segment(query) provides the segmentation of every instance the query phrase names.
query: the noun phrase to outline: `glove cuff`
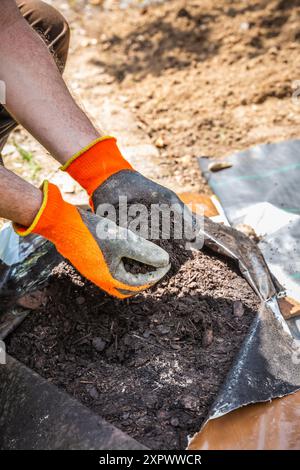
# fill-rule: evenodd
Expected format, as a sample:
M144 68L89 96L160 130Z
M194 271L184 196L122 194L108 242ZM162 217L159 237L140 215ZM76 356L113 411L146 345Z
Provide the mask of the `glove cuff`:
M116 143L116 138L109 136L104 136L96 140L76 154L63 166L60 169L67 172L74 179L87 191L90 197L91 197L93 193L104 181L112 175L122 170L133 170L132 166L123 157Z
M32 233L37 233L47 238L53 242L55 238L55 229L61 217L64 216L70 205L64 201L58 188L46 180L42 185L43 197L43 202L36 216L31 225L28 228L18 224L13 224L15 232L20 236L24 237Z

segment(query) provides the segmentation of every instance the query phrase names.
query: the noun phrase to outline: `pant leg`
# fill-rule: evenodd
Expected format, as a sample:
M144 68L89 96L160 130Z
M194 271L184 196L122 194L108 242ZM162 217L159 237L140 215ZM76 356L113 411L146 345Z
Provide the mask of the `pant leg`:
M53 56L61 73L63 72L67 58L69 45L70 33L68 24L62 15L54 8L48 4L40 0L17 0L17 4L23 16L33 28L42 37ZM18 125L15 120L11 117L4 107L0 105L0 165L1 163L1 152L6 142L9 135L12 131Z

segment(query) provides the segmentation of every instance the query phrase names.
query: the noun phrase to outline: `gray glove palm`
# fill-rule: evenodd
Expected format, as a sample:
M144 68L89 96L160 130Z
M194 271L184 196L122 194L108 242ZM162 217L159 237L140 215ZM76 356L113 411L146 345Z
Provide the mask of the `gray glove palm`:
M166 275L170 268L169 257L168 253L158 246L137 235L131 231L125 228L117 226L114 222L106 218L100 217L92 213L80 210L80 214L85 224L93 236L102 252L112 277L117 280L128 286L128 290L121 290L120 294L133 295L138 291L130 291L130 287L138 288L137 290L143 290L153 285ZM148 266L148 272L133 273L126 270L124 262L126 259L132 261L144 264Z

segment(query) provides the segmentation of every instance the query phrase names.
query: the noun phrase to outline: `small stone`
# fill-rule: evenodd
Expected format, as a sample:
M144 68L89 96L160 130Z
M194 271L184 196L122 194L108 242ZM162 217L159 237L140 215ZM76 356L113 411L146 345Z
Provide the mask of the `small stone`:
M76 298L76 303L79 305L83 305L85 302L85 298L81 296L80 296Z
M244 307L241 301L239 300L235 300L233 304L233 315L236 317L242 317L244 314Z
M95 348L97 352L101 352L105 349L106 345L106 342L100 337L94 337L92 341L92 344L94 348Z
M235 17L237 14L237 10L235 8L231 7L227 10L226 14L231 17Z
M103 0L89 0L89 3L92 5L96 6L101 5L103 4Z
M182 403L185 409L193 410L195 407L195 398L191 395L187 395L182 399Z
M177 427L179 426L179 422L178 418L172 418L171 421L170 420L172 426Z
M278 54L278 50L276 46L274 46L269 49L269 53L273 55L277 55Z
M157 414L158 418L161 419L166 419L168 416L167 412L164 410L159 410Z
M202 342L202 346L205 348L209 347L212 344L213 340L213 330L211 329L207 329L204 334L203 337Z
M192 18L192 16L186 8L182 8L180 9L179 9L177 13L177 17L184 17L190 19Z
M184 166L186 166L190 165L193 159L194 158L190 155L184 155L184 156L180 158L180 164Z
M169 333L170 332L170 328L164 325L158 325L157 330L158 330L160 334L164 335Z
M250 23L248 22L242 22L240 25L240 30L244 31L248 31L250 28Z
M164 148L166 145L162 137L159 137L155 142L155 146L158 148Z
M90 385L87 389L88 392L91 398L95 399L99 398L99 394L96 388L97 387L91 386Z

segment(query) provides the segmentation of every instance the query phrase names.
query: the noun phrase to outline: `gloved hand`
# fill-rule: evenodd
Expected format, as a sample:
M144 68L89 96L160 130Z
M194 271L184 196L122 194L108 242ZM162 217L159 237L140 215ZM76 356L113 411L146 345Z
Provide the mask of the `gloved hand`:
M170 205L177 204L179 208L178 214L180 218L186 207L173 192L155 183L136 172L122 156L113 137L105 137L99 139L73 157L63 168L86 189L91 198L91 204L96 212L99 204L110 203L117 207L119 200L119 196L127 196L129 203L141 202L145 204L154 204L158 203ZM226 256L238 262L241 271L250 284L260 296L262 291L265 299L274 296L273 281L270 277L265 261L258 247L244 235L231 228L214 222L205 216L201 217L193 215L189 240L197 237L196 243L192 245L197 248L208 247L215 252ZM282 288L278 287L278 291Z
M42 205L35 219L29 228L15 225L16 232L21 236L25 236L33 232L43 236L54 243L59 253L71 262L80 273L103 290L112 295L119 298L129 297L151 286L161 279L169 271L169 256L163 249L140 237L125 228L121 228L109 220L79 209L64 201L58 188L46 181L43 186L44 197ZM123 260L125 258L132 259L154 267L151 272L144 274L133 274L126 271Z
M178 216L181 218L185 207L183 203L174 192L150 180L134 170L131 166L122 156L117 146L115 138L107 136L96 140L89 146L71 158L61 169L68 172L88 193L90 197L90 205L96 214L100 204L105 204L109 203L117 207L119 203L119 196L127 196L127 204L142 203L146 205L157 204L164 204L168 206L175 205L178 210Z

